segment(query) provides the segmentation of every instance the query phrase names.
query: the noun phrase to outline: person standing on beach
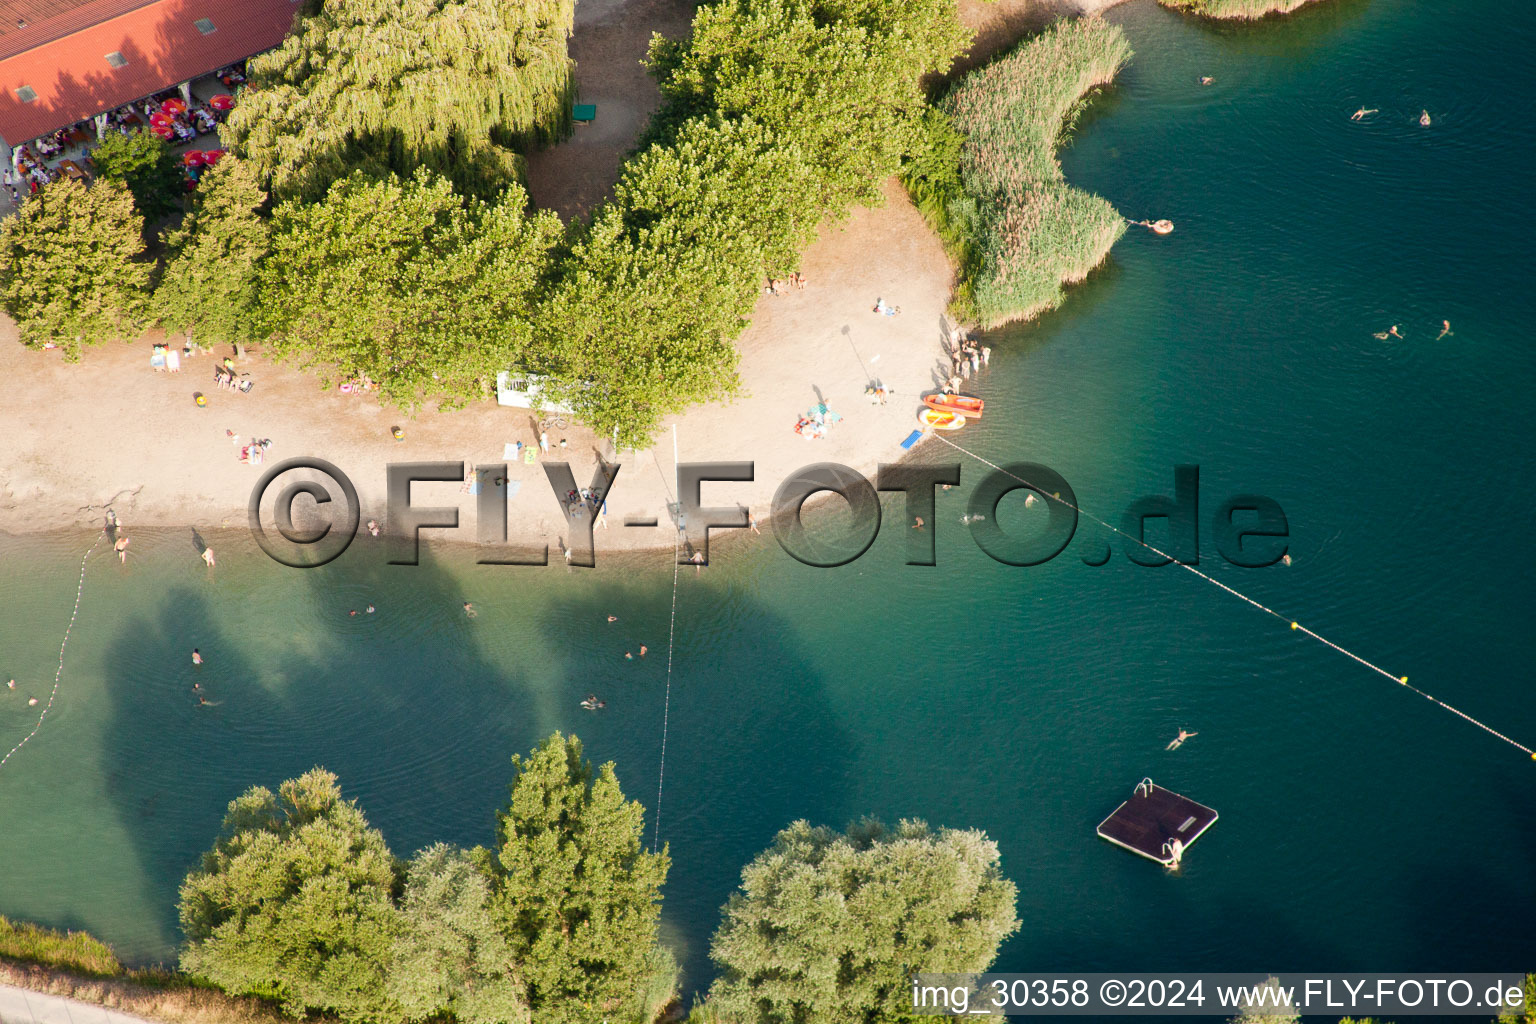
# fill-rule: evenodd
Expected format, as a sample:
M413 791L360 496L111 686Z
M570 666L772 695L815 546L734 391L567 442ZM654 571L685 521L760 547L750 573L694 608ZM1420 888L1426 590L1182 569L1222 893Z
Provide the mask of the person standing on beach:
M747 511L747 527L755 534L760 534L758 523L750 509Z
M539 443L541 451L545 453L549 453L550 447L547 432L542 432L541 430L539 437Z

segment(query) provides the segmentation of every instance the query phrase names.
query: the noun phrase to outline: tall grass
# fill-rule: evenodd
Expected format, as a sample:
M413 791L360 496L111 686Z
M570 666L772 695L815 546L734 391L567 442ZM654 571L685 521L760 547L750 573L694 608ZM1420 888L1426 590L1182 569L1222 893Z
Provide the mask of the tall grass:
M1164 6L1213 18L1236 19L1257 19L1273 13L1286 13L1314 0L1159 0Z
M111 949L104 943L85 932L61 932L26 923L14 923L0 915L0 957L43 965L93 977L113 977L121 975L124 969Z
M964 76L938 105L960 135L958 176L907 174L910 189L961 265L955 313L986 327L1027 317L1061 302L1061 284L1080 280L1099 264L1124 230L1124 218L1106 201L1065 184L1055 151L1093 89L1109 83L1132 54L1121 29L1095 17L1061 21L1001 58Z

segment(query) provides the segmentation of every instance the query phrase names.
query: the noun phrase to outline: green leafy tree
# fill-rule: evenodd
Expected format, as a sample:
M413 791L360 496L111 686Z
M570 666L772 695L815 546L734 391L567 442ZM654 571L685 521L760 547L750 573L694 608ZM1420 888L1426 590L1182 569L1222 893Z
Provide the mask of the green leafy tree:
M202 175L188 211L178 228L166 234L167 265L155 294L156 306L167 331L192 331L201 341L232 343L256 341L257 269L269 246L269 225L257 212L267 199L248 164L229 154Z
M944 72L967 43L967 35L956 18L953 0L908 0L902 3L872 3L867 0L725 0L699 8L688 41L678 44L654 37L649 60L666 98L683 112L716 111L728 118L751 116L786 144L797 146L818 170L815 195L824 211L839 216L849 203L878 203L880 182L898 169L902 157L919 138L919 121L927 105L921 82L926 74Z
M798 250L811 238L818 215L810 185L814 172L793 147L779 147L765 128L753 122L687 122L672 145L654 145L626 168L613 197L575 244L543 309L540 326L559 367L557 391L596 431L606 436L617 429L621 444L643 444L661 417L697 401L724 398L737 387L735 339L752 308L763 274L779 276L798 266Z
M259 268L260 329L280 357L321 370L326 382L365 373L380 386L383 398L408 406L434 396L456 402L489 394L497 370L526 362L533 334L528 312L562 228L553 213L526 214L523 190L513 185L498 205L460 198L446 179L421 171L413 179L370 180L358 173L335 184L320 204L284 203L273 216L270 254Z
M503 146L520 138L551 138L568 126L572 84L567 42L573 23L574 0L529 0L523 3L480 0L329 0L301 17L280 48L251 60L250 86L226 123L229 143L252 162L278 198L319 198L331 182L360 167L376 177L391 171L406 176L422 165L451 176L461 189L487 197L518 174L519 159Z
M1525 977L1520 1005L1516 1006L1507 1006L1498 1018L1498 1024L1536 1024L1536 972Z
M1230 1019L1231 1024L1299 1024L1300 1016L1296 1011L1288 995L1281 987L1277 978L1270 977L1259 987L1262 991L1242 1001L1239 1014Z
M499 816L497 861L499 882L495 905L502 928L523 971L534 1020L546 1022L650 1021L675 994L676 965L657 941L660 893L669 866L666 851L649 853L642 849L643 807L623 796L611 762L596 771L583 758L580 740L555 733L526 759L515 756L510 805Z
M181 200L185 192L186 177L179 159L169 146L157 136L147 131L139 130L127 134L110 132L92 154L99 179L120 181L126 184L133 195L139 211L149 222L181 209Z
M29 346L58 345L70 360L78 360L82 347L110 339L135 337L144 329L144 312L151 267L139 258L144 248L142 219L126 186L115 180L99 181L93 188L65 179L46 185L0 226L0 301L18 324L20 339Z
M419 853L410 864L406 881L400 937L396 940L389 978L389 994L412 1020L424 1020L448 1012L460 1024L526 1024L531 1020L525 986L506 937L498 930L491 910L492 878L484 850L468 853L440 843Z
M932 830L922 822L902 821L894 830L866 820L844 835L799 821L779 833L773 845L743 870L741 889L730 898L710 952L722 972L710 989L708 1005L722 1018L743 1024L813 1021L843 1024L913 1020L909 978L914 972L983 972L992 962L1002 940L1017 929L1015 885L1000 874L998 847L977 830Z
M253 994L277 999L292 1016L323 1010L356 1021L383 1021L399 1015L384 995L392 945L400 926L393 900L397 867L379 832L371 828L355 803L342 799L335 775L318 768L282 784L277 794L256 786L229 805L220 838L182 885L179 910L187 942L180 961L184 971L205 977L232 994Z

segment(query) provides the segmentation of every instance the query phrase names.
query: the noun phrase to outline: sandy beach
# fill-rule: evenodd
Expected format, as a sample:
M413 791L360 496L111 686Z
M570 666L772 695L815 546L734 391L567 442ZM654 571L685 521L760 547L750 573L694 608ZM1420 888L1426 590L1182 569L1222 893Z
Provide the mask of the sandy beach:
M240 447L254 437L272 439L266 466L294 457L321 457L345 471L358 489L365 518L384 520L386 465L406 460L500 464L506 443L536 443L537 428L528 412L484 403L448 413L429 407L410 414L382 407L369 397L322 391L314 378L267 360L257 348L236 367L256 382L249 395L212 388L215 356L195 356L176 374L151 371L149 350L160 334L89 350L79 364L66 364L58 351L31 351L17 344L14 322L0 319L0 531L18 534L98 523L109 505L128 523L214 528L244 525L248 500L263 469L239 462ZM705 504L748 504L762 520L777 486L800 466L837 461L867 473L905 454L898 444L913 429L920 395L937 384L952 269L936 238L894 180L885 183L886 204L823 226L803 261L806 289L759 299L749 328L738 341L743 392L731 403L701 406L665 422L653 451L617 453L622 468L608 500L609 529L596 533L597 551L671 546L674 533L665 507L673 498L672 429L683 461L753 461L754 482L706 485ZM622 157L659 97L638 62L651 32L685 33L691 8L675 0L589 0L579 6L572 46L583 101L598 103L598 121L578 129L572 140L530 161L529 181L534 200L569 217L591 209L612 188ZM1108 6L1095 0L966 0L960 15L978 34L969 61L979 60L1055 17ZM509 502L509 540L521 544L560 543L567 533L564 511L537 464L516 463L508 473L517 490ZM581 485L590 480L599 456L615 457L603 440L575 425L551 432L551 459L568 462ZM459 505L461 527L444 539L475 538L474 498L455 483L418 484L412 499L420 505ZM844 418L822 440L808 441L793 431L797 417L822 402ZM889 402L873 406L863 392L873 379L887 387ZM627 517L657 519L657 528L620 528ZM872 312L878 298L902 309L897 317ZM985 372L972 389L986 394Z

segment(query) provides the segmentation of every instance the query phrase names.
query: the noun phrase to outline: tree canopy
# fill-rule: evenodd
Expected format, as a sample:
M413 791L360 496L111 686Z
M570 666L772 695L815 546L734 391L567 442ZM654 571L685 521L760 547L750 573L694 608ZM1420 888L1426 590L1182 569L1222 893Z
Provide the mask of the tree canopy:
M523 361L533 336L528 312L561 228L553 213L524 214L524 193L515 185L498 205L460 198L446 179L421 171L411 179L370 180L359 172L335 184L321 203L285 202L273 217L270 252L259 270L260 326L278 356L321 371L326 382L365 373L379 385L384 398L409 406L433 396L455 401L489 395L496 371Z
M202 175L182 223L165 237L167 264L155 294L158 314L167 331L193 331L199 341L232 343L256 341L257 269L269 246L269 224L258 212L267 197L257 185L252 167L229 154Z
M147 131L137 130L125 135L116 131L110 132L92 154L99 179L123 181L132 193L138 210L147 220L152 221L180 209L186 181L180 160L167 144L157 136Z
M487 197L518 175L518 159L506 146L518 138L552 138L568 125L572 84L567 42L573 23L574 0L531 0L521 4L496 0L328 0L302 15L281 47L250 61L250 87L227 121L228 143L255 164L259 175L279 198L320 198L328 185L358 167L376 175L391 171L407 176L423 166L451 176L460 188Z
M722 972L710 989L708 1006L722 1018L743 1024L777 1024L812 1020L840 1024L871 1024L876 1021L913 1020L909 977L916 972L983 972L992 962L1002 940L1017 929L1015 885L1000 874L997 846L977 830L932 830L922 822L904 820L894 830L866 820L843 834L798 821L778 834L774 844L743 870L741 889L730 897L710 952Z
M277 793L255 786L229 805L220 838L182 885L179 910L187 942L181 960L184 971L207 978L233 994L253 994L277 999L294 1017L325 1010L351 1020L372 1021L393 1015L385 993L392 941L400 926L393 899L398 866L380 836L352 801L343 800L334 774L318 768L283 784Z
M491 908L493 880L486 864L477 863L476 856L439 843L419 853L410 864L405 888L401 933L395 943L388 992L410 1019L423 1020L448 1012L461 1024L527 1024L531 1019L524 980L505 936L497 929Z
M611 762L596 770L583 759L580 740L555 733L527 759L513 756L514 775L509 806L499 814L496 907L503 931L524 974L528 1003L539 1022L584 1022L599 1019L649 1021L675 995L676 967L670 955L657 943L660 891L668 870L667 852L645 852L642 847L643 807L623 796Z
M92 187L66 179L46 185L0 225L0 302L17 323L21 341L29 346L58 345L69 359L79 359L81 346L137 336L143 329L151 267L139 258L144 249L143 220L126 185L115 179L100 180Z

